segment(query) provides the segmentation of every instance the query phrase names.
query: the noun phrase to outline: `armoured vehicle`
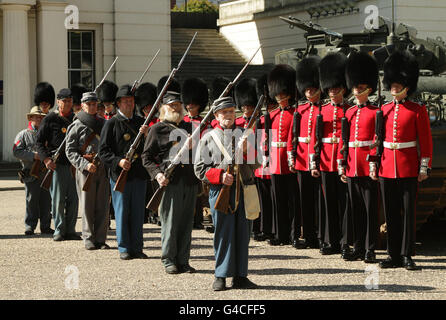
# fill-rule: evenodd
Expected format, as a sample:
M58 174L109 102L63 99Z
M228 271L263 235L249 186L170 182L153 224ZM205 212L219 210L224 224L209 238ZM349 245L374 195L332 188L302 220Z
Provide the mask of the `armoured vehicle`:
M395 27L394 23L379 16L379 29L365 29L361 32L355 33L339 33L323 27L310 21L304 21L291 17L279 17L285 22L289 24L290 28L299 28L305 31L304 37L306 41L306 47L281 50L275 54L275 64L285 63L294 67L303 58L308 55L318 55L322 57L331 52L341 51L347 55L353 51L366 51L375 56L381 69L386 58L396 49L406 49L412 52L417 58L420 68L420 76L417 91L411 99L427 106L431 122L434 149L431 178L420 184L417 202L417 229L434 213L444 217L446 212L446 98L446 74L441 74L446 71L446 44L440 37L423 39L417 38L417 30L410 26L402 23ZM382 91L383 99L387 101L392 99L389 92Z

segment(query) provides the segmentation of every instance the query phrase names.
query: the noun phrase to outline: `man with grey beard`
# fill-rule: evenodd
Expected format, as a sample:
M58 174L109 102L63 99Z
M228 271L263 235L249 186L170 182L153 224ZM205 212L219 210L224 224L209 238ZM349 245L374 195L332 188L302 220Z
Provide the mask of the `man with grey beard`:
M184 109L179 92L167 91L163 98L163 104L160 110L159 122L153 125L147 137L142 155L143 164L149 173L152 179L157 181L160 187L166 187L159 208L161 223L162 260L166 273L175 274L187 272L191 273L196 270L189 265L191 242L191 236L193 224L195 202L198 190L199 180L195 177L190 154L183 157L170 179L166 178L165 171L192 130L192 124L184 121Z

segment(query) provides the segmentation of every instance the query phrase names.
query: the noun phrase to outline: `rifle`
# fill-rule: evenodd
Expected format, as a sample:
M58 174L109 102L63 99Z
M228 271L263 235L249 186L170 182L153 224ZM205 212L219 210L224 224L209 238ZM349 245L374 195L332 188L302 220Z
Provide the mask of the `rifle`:
M41 183L40 187L46 189L44 190L49 190L51 184L53 173L53 171L48 169ZM60 145L56 151L51 158L54 163L56 163L59 157L62 150L65 146L66 140L69 132L65 132L65 137ZM114 61L111 65L101 81L96 87L94 91L95 92L105 80L107 76L115 64L118 58L117 56Z
M293 138L292 140L293 154L294 159L297 155L298 140L300 133L301 114L296 110L293 115L293 125L292 130Z
M176 73L181 67L195 39L197 33L196 31L193 37L181 59L177 67L178 68L173 68L169 76L157 98L154 104L143 125L144 126L148 125L157 111L161 101L167 89L170 84ZM133 162L136 151L143 137L143 133L139 131L136 137L125 156L125 159L131 162ZM128 174L127 170L122 169L120 174L115 184L114 191L124 192Z
M189 139L192 139L202 131L204 127L210 119L213 114L214 103L212 104L209 111L200 123L199 127L197 127L189 138L168 167L165 172L165 177L169 179L172 176L173 172L177 165L176 163L186 150L190 140ZM157 189L148 203L146 208L153 212L157 211L161 201L163 195L165 190L164 186ZM245 65L234 79L232 82L228 83L226 87L220 95L217 100L226 96L243 73L256 54L260 48L260 46L254 54Z
M40 175L40 171L41 161L37 159L36 158L33 162L32 166L30 170L30 174L31 176L37 178L35 179L39 179Z
M158 49L158 50L153 58L143 73L141 77L137 80L135 80L133 84L131 89L131 93L134 94L137 88L142 81L144 77L150 68L157 57L160 51L160 49Z
M217 198L214 208L219 211L227 213L230 208L230 194L231 186L223 185ZM241 139L242 140L247 137L255 122L256 117L260 110L263 104L265 99L265 95L262 95L259 100L254 111L253 115L248 123L247 127ZM233 146L234 154L232 162L228 167L226 171L227 175L228 174L234 175L234 170L236 158L235 154L236 156L240 151L242 147L241 143L237 149L234 147L235 139L232 142ZM238 177L239 171L237 169L236 183L236 187L238 191ZM230 212L233 213L237 208L237 204L236 207Z
M88 192L88 191L93 180L94 173L88 172L88 174L82 189L82 191ZM92 164L96 166L98 168L100 164L100 160L98 156L98 154L97 152L92 160Z
M349 145L348 147L350 136L350 127L348 121L346 117L346 106L344 105L343 111L344 115L341 120L341 136L343 144L343 146L340 152L343 156L342 163L342 165L346 165L348 157L348 155Z
M378 106L379 110L376 112L375 125L375 141L370 147L371 150L376 148L376 155L372 155L368 154L366 160L369 162L376 162L378 167L380 161L383 150L383 140L384 134L383 115L382 107L381 88L381 83L378 78Z
M316 118L316 122L315 133L316 141L314 146L316 166L319 171L320 157L322 144L323 130L323 117L321 113L321 110L322 106L319 106L319 113Z

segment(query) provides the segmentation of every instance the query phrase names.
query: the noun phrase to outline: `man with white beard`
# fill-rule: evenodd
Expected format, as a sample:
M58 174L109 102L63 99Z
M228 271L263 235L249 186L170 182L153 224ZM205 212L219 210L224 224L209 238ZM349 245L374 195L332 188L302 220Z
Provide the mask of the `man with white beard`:
M152 126L145 143L142 155L143 164L149 173L152 179L157 181L160 187L166 187L159 208L161 224L162 259L166 273L175 274L187 272L191 273L196 270L189 265L191 242L191 236L193 224L195 203L198 190L199 180L195 177L190 154L183 159L169 179L165 175L165 171L192 130L192 124L184 121L184 109L180 93L172 91L167 91L163 98L163 104L160 110L159 122ZM175 152L172 152L171 148L175 148Z

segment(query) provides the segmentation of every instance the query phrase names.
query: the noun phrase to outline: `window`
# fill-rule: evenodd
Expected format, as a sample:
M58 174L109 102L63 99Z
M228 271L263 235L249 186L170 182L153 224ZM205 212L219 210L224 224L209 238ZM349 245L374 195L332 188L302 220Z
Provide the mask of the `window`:
M95 83L95 70L94 31L80 30L68 31L68 79L69 87L75 84L79 83L83 84L92 91Z

